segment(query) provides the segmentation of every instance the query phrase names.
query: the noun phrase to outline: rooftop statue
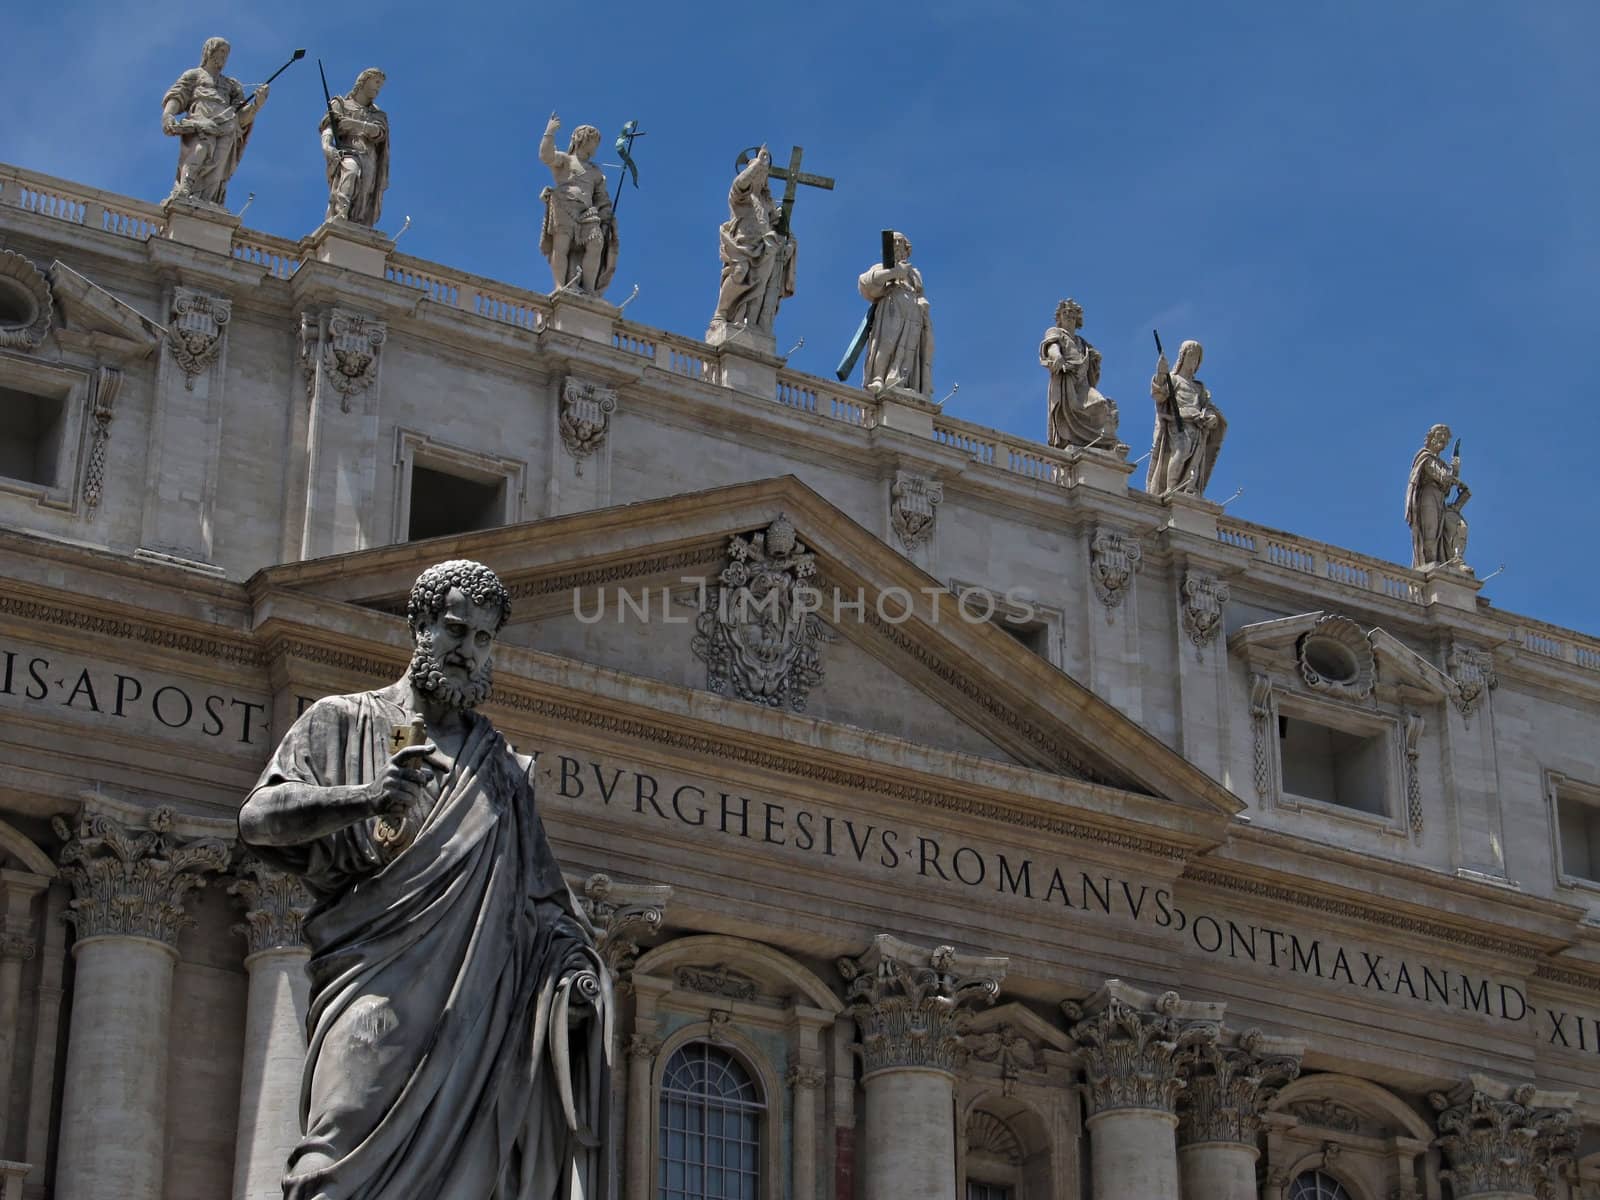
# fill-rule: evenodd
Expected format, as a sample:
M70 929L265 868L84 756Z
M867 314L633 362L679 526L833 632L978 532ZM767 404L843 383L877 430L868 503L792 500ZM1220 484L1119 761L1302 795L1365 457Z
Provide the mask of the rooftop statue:
M1451 439L1451 429L1442 423L1430 427L1423 447L1415 455L1407 484L1404 516L1412 532L1413 568L1424 569L1442 565L1470 573L1463 560L1467 536L1467 525L1460 511L1472 494L1460 478L1460 440L1448 464L1441 455Z
M913 245L901 232L892 234L892 252L860 276L858 284L861 295L872 303L863 384L872 393L902 388L931 398L934 343L929 304L925 297L921 272L909 263Z
M1209 391L1195 373L1202 361L1203 347L1197 340L1182 342L1176 367L1170 367L1164 353L1160 354L1150 390L1156 409L1156 421L1145 489L1152 495L1164 496L1175 492L1202 497L1211 476L1227 427L1220 410L1213 404Z
M735 177L728 193L729 218L720 228L721 281L716 308L705 339L716 346L744 327L769 339L773 334L776 314L782 299L792 296L795 290L796 245L792 234L780 228L780 210L770 191L771 158L764 144Z
M1119 413L1116 404L1097 390L1101 372L1101 354L1078 333L1083 324L1083 308L1070 297L1057 306L1054 326L1045 333L1039 352L1040 364L1049 370L1048 407L1048 443L1056 448L1096 446L1126 452L1126 446L1117 440Z
M215 36L204 43L200 65L184 72L163 96L163 132L181 139L175 185L168 200L225 206L227 185L241 158L254 123L269 92L268 84L259 85L248 97L241 82L223 73L230 54L230 42Z
M376 226L381 214L383 196L389 181L389 130L387 114L374 103L387 77L376 67L362 71L348 94L330 98L319 127L330 192L326 220L345 220L368 227Z
M391 1200L398 1197L448 1197L452 1200L553 1200L595 1195L611 1023L610 983L589 924L564 881L535 806L530 759L517 754L475 706L490 693L492 644L510 612L508 594L494 573L478 563L450 560L425 570L411 590L408 612L415 648L408 675L382 690L320 699L293 724L239 813L241 839L269 864L302 877L318 902L302 927L310 949L309 1045L302 1094L303 1137L290 1155L284 1200Z
M551 170L555 183L540 194L546 206L539 247L551 264L555 290L602 297L615 272L618 246L617 231L604 173L591 159L602 138L597 127L582 124L573 131L567 152L557 150L554 137L562 125L557 115L552 113L539 145L539 159Z

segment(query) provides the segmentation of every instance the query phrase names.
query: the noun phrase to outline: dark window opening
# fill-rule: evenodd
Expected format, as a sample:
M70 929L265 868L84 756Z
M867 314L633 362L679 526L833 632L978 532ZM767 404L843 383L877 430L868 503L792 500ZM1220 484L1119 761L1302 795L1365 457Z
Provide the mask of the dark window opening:
M57 486L61 472L61 445L66 412L66 402L58 397L41 396L11 388L0 387L0 474L11 479L47 487Z
M412 541L498 527L505 521L505 480L483 481L461 477L413 464L407 538Z
M1280 716L1280 751L1284 793L1382 816L1388 814L1384 736L1354 734L1290 716Z
M1562 795L1558 789L1556 798L1562 874L1600 884L1600 806L1586 803L1569 795Z

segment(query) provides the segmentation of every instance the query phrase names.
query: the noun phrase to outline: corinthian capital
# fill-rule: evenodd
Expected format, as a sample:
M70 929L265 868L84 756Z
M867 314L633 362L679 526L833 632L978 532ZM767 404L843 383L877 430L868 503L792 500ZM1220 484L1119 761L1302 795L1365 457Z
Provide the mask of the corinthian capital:
M846 980L849 1009L860 1030L860 1045L856 1047L867 1074L880 1070L912 1067L931 1068L954 1073L965 1055L961 1037L970 1018L970 1004L994 1002L1008 964L1007 958L964 955L945 945L929 951L881 933L860 958L840 958L835 966Z
M228 890L229 894L240 898L245 906L245 922L232 928L247 938L248 956L276 949L303 947L302 920L313 905L312 897L299 878L271 867L251 856L238 866L239 879Z
M72 885L75 896L65 917L75 925L79 940L101 936L143 937L175 946L178 932L193 921L184 913L183 900L191 890L205 885L204 872L224 870L229 856L229 844L214 836L182 841L174 834L175 812L166 806L150 812L145 830L134 829L110 815L84 806L73 820L57 815L51 825L65 842L59 858L62 878Z
M1261 1126L1260 1115L1281 1087L1299 1076L1303 1043L1266 1036L1257 1029L1235 1036L1228 1031L1214 1044L1201 1044L1187 1060L1184 1087L1176 1102L1180 1120L1178 1135L1180 1145L1210 1142L1229 1142L1255 1147Z
M1442 1150L1449 1167L1440 1176L1450 1181L1456 1200L1482 1195L1513 1193L1543 1196L1577 1144L1577 1133L1571 1127L1577 1094L1541 1092L1530 1084L1515 1086L1480 1075L1472 1075L1448 1093L1432 1093L1428 1099L1438 1111L1439 1135L1434 1144Z
M665 905L670 901L673 889L669 886L618 883L605 874L595 873L576 889L579 904L596 931L599 951L610 969L620 991L630 991L632 970L642 949L637 939L659 932L663 925Z
M1195 1054L1217 1044L1224 1005L1181 1001L1176 991L1155 995L1112 979L1085 1003L1064 1002L1061 1007L1083 1052L1086 1093L1091 1115L1126 1107L1174 1113L1176 1100L1184 1085L1182 1071Z

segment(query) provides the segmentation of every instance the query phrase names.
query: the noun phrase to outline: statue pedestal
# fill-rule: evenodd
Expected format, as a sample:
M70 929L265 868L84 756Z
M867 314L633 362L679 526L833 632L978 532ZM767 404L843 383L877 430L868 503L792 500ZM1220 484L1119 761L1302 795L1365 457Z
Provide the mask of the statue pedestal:
M779 370L785 362L772 352L772 339L767 337L763 348L758 335L745 336L742 332L721 341L716 355L720 378L724 387L768 401L776 398Z
M1218 540L1218 519L1224 510L1221 505L1197 496L1180 493L1174 493L1160 501L1171 513L1168 527L1200 536L1212 541Z
M549 328L588 340L612 344L615 324L620 316L620 308L597 297L561 292L550 297L552 307Z
M371 228L340 219L327 221L300 243L301 254L308 259L378 278L384 277L388 257L394 246L393 239Z
M165 220L162 236L171 241L226 256L231 256L234 233L240 225L240 218L218 206L181 199L170 199L161 207Z
M1482 585L1481 581L1461 569L1442 565L1430 568L1424 572L1424 604L1436 604L1468 612L1477 612L1476 596Z
M921 393L901 388L885 388L875 393L879 403L879 426L903 431L929 440L933 439L933 418L942 411L942 406Z
M1120 454L1109 450L1069 448L1065 451L1070 458L1068 486L1081 486L1123 495L1128 489L1128 480L1135 468L1125 460L1126 447Z
M706 333L705 340L707 344L716 347L728 347L763 356L776 358L776 340L774 334L754 329L747 325L721 325L713 324Z

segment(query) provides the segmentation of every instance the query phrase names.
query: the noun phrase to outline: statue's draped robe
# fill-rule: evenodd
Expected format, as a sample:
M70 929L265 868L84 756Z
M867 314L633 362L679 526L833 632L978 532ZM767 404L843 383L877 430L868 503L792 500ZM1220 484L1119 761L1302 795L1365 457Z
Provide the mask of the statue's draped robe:
M1048 399L1048 443L1055 447L1084 446L1097 441L1107 449L1115 447L1119 416L1116 405L1098 391L1101 357L1098 351L1074 331L1056 325L1047 331L1039 349L1040 364L1050 369ZM1059 357L1051 358L1048 352L1054 346Z
M1409 475L1405 498L1405 518L1411 530L1413 549L1413 567L1418 569L1455 560L1465 540L1465 521L1459 512L1447 505L1447 497L1455 480L1450 468L1438 453L1424 447L1416 455Z
M303 1138L289 1158L285 1200L585 1200L595 1194L608 1055L610 996L588 927L560 874L535 811L529 777L489 722L475 715L461 753L412 843L387 862L370 819L299 846L255 846L262 859L302 876L319 901L303 925L310 956L309 1044L302 1093ZM324 785L357 784L373 780L387 762L389 733L408 717L385 692L323 699L306 711L287 734L256 787L295 781ZM568 1021L580 1006L567 981L578 971L594 971L602 991L587 1021Z
M930 397L932 392L932 361L934 344L929 304L924 296L921 272L910 267L908 280L888 278L888 269L879 264L861 275L858 284L862 296L873 303L873 324L866 351L864 382L868 388L902 388Z
M1158 374L1152 382L1152 394L1157 406L1152 450L1147 471L1146 491L1160 497L1175 490L1202 497L1213 470L1226 429L1222 415L1212 402L1209 391L1199 379L1189 379L1172 371L1165 377L1170 380L1184 425L1180 431L1173 419L1162 376ZM1208 430L1202 427L1198 418L1204 412L1215 413L1215 426Z
M775 232L777 208L764 182L757 188L741 174L731 185L728 200L731 217L720 228L721 281L717 307L713 320L735 325L744 323L761 332L772 333L779 302L795 293L796 261L794 239Z
M218 205L225 205L227 185L243 154L253 125L240 123L238 113L247 98L243 87L237 79L197 67L184 72L163 96L163 108L175 100L186 117L213 119L232 108L234 114L221 122L218 134L208 134L195 131L182 133L176 184L183 185L185 167L189 168L188 194L195 199Z
M348 127L335 128L334 132L338 151L325 167L331 194L326 219L334 219L336 194L341 185L344 159L353 159L356 166L355 178L349 182L350 202L347 220L373 228L380 218L383 196L388 185L390 154L388 118L381 108L358 104L351 96L332 97L331 104L338 115L382 127L382 135L375 138L364 136L351 138ZM332 117L325 112L318 129L327 130Z

